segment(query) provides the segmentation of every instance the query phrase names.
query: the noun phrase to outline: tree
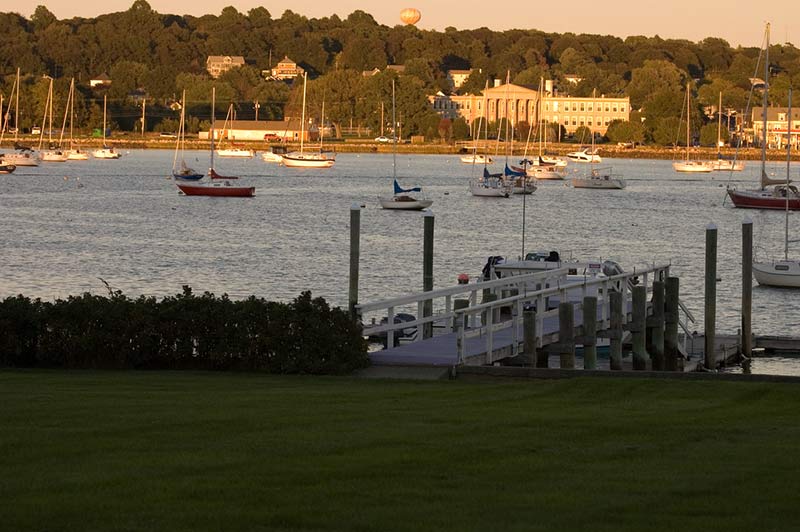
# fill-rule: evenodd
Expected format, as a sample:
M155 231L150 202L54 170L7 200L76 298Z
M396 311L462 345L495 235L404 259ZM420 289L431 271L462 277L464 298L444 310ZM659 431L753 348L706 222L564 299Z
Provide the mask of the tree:
M718 128L716 123L709 123L702 127L700 131L700 144L704 146L717 146L717 136ZM727 141L729 137L729 133L728 130L724 128L720 130L720 136L722 141Z
M683 74L670 62L663 60L647 60L642 67L634 69L631 74L631 81L626 91L630 97L632 108L642 107L649 96L662 91L673 92L679 92L682 85Z
M606 135L609 141L616 143L629 143L642 144L645 140L645 129L640 121L635 122L631 121L614 120L609 124Z

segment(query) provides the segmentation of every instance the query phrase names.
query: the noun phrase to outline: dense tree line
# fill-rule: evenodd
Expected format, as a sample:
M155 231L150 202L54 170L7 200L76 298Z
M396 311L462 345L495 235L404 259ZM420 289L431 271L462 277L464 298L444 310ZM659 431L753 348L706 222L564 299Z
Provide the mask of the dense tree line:
M185 87L189 101L190 131L209 118L210 86L215 84L221 107L234 102L239 118L253 118L258 100L260 118L280 118L298 108L300 84L266 81L260 73L287 55L309 71L309 100L317 117L324 98L327 117L337 125L379 126L381 105L390 105L391 78L397 79L397 100L405 134L440 135L440 122L427 106L426 95L449 90L445 72L452 69L475 69L460 91L479 93L488 78L504 78L509 71L513 83L536 88L541 77L552 79L561 90L575 96L589 96L593 91L610 96L629 96L643 129L631 128L631 134L652 142L674 142L676 127L666 136L666 130L687 111L682 109L687 81L694 94L692 116L702 117L701 107L715 106L721 91L724 107L742 111L747 107L752 77L763 77L763 67L758 67L760 47L732 47L722 39L710 37L699 42L639 36L621 38L605 35L552 34L533 29L494 31L484 28L461 30L450 27L441 32L421 30L413 26L378 24L370 14L358 10L346 17L308 18L287 9L278 19L262 6L243 13L226 6L219 15L185 16L157 13L143 0L136 0L127 11L87 18L57 19L45 6L38 6L29 20L15 13L0 13L0 90L8 95L17 67L24 73L20 115L22 128L41 121L47 87L42 75L56 78L56 113L65 100L70 78L75 77L80 87L76 121L84 127L98 127L103 97L86 86L89 79L105 71L114 80L107 92L115 122L123 129L138 129L140 112L128 95L137 88L146 91L150 107L148 129L156 128L159 121L177 117L169 106ZM770 104L786 105L789 84L800 81L800 51L789 43L773 45L770 50ZM204 69L208 55L242 55L248 64L212 81ZM392 64L406 66L402 76L390 71L367 79L361 72ZM564 81L569 74L583 78L576 86ZM461 123L447 130L464 131ZM761 30L754 26L754 41Z

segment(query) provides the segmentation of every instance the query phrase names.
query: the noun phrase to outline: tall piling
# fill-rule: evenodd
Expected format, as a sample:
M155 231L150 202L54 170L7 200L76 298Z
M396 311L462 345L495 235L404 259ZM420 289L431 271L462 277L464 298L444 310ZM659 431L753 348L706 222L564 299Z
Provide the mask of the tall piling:
M617 291L613 291L608 294L610 303L610 370L622 370L622 346L623 324L623 294Z
M752 280L753 246L753 222L749 217L745 217L742 226L742 296L741 337L742 354L749 358L752 356L752 291L753 287Z
M597 368L597 311L598 301L596 296L586 296L583 300L582 310L583 312L583 336L582 341L584 353L584 369L593 370Z
M664 339L664 346L665 368L668 371L677 371L679 366L678 359L681 355L678 348L679 308L679 277L668 277L665 284Z
M646 370L649 356L646 350L646 338L647 290L645 286L634 286L632 289L632 320L630 326L630 330L632 333L632 364L634 370Z
M434 244L434 222L435 218L433 212L427 210L423 216L424 220L423 264L423 291L433 291L433 266ZM423 310L423 317L428 317L432 316L432 300L429 299L424 301ZM433 323L426 323L423 327L423 338L427 339L432 337L433 327Z
M575 352L574 329L574 307L572 303L566 302L559 303L559 344L560 366L563 369L575 369Z
M648 319L648 332L649 344L647 348L651 356L653 370L660 371L665 370L664 347L665 323L665 283L662 281L654 281L652 295L652 314Z
M704 342L705 367L710 370L716 369L715 339L716 303L717 261L717 244L718 238L717 227L714 223L710 223L706 228L705 271L705 277L704 332L705 335Z
M536 352L537 347L536 343L536 312L532 309L523 310L523 351L525 356L526 362L529 366L534 367L537 361Z
M361 207L356 203L352 203L350 210L350 262L349 281L348 306L351 317L356 318L356 306L358 302L359 269L360 251L360 219Z

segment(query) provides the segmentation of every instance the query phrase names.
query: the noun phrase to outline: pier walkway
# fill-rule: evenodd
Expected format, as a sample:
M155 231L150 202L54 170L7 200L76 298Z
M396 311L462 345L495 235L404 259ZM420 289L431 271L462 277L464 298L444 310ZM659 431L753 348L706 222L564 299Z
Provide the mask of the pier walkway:
M456 286L355 306L364 326L364 336L382 339L388 348L370 353L373 365L453 367L463 365L521 364L534 365L537 354L540 368L553 353L566 352L571 348L573 364L575 345L596 346L598 337L620 343L635 330L644 335L645 324L651 328L652 303L653 281L662 281L660 296L663 310L663 281L669 277L669 265L659 265L611 276L597 275L570 275L570 267L563 267ZM688 336L691 314L679 301L675 299L681 310L667 317ZM584 310L588 298L596 301L594 327L589 327L589 336L585 336L584 315L591 315L593 303ZM633 291L635 287L648 296L641 304L639 323L634 313ZM525 353L526 318L532 309L534 318L528 317L528 342L535 342L534 353ZM595 367L608 367L608 359L600 358ZM569 307L564 308L563 302L571 304L571 320ZM614 310L612 302L615 298L619 307ZM662 332L664 315L660 315Z

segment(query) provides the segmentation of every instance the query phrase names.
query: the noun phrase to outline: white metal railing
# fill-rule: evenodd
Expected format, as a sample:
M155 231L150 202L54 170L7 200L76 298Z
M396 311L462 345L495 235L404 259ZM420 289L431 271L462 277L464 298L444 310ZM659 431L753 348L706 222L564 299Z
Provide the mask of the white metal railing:
M569 268L565 267L535 273L466 284L369 303L356 305L356 312L363 325L363 335L368 336L376 336L387 333L387 346L393 346L395 335L404 329L416 328L418 332L412 341L420 341L424 338L419 332L425 324L432 324L454 330L454 300L460 298L467 299L470 307L478 306L478 294L486 292L496 294L516 290L520 293L524 293L565 281ZM416 312L415 320L395 323L395 317L403 308ZM431 317L423 316L425 303L430 301L433 310ZM375 322L383 318L387 319L385 323Z

